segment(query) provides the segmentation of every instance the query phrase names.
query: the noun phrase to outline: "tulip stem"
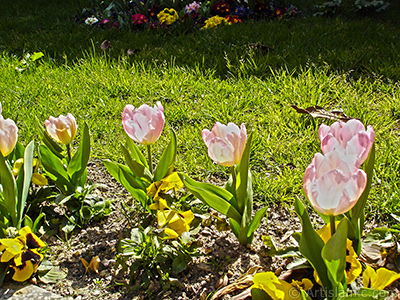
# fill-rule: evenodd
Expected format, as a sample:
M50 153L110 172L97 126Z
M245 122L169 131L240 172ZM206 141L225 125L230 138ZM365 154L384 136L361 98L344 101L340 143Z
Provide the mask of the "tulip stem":
M330 217L330 224L331 234L331 238L335 233L336 229L335 228L335 217L336 216L332 215Z
M71 159L71 155L70 144L67 144L66 146L68 159L68 163L70 163Z
M151 145L149 144L147 145L148 159L149 169L151 173L152 175L153 173L152 159L151 152Z
M235 166L232 166L230 167L233 181L234 195L236 199L236 179Z

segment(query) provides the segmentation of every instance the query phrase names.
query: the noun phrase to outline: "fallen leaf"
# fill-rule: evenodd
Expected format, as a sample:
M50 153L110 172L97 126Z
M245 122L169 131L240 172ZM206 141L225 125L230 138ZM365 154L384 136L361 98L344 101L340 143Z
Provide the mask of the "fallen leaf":
M226 274L223 275L223 276L219 278L220 279L216 282L215 287L215 289L218 290L220 288L225 287L228 283L228 278Z
M90 272L98 274L99 273L98 269L100 261L99 256L96 256L91 259L90 263L87 262L84 258L80 257L80 259L85 268L85 273Z
M252 285L253 285L253 279L254 275L263 267L258 266L254 266L249 269L246 273L241 276L234 282L217 291L212 297L210 300L214 300L238 290L246 289Z
M101 44L100 46L101 50L105 51L106 50L112 47L111 44L111 42L107 40L104 40Z
M327 111L322 107L316 105L311 107L305 108L307 109L300 108L293 104L291 104L291 107L297 111L299 113L303 114L307 114L313 117L314 118L321 118L333 120L338 121L342 121L346 122L352 119L352 118L346 116L343 111L337 110Z

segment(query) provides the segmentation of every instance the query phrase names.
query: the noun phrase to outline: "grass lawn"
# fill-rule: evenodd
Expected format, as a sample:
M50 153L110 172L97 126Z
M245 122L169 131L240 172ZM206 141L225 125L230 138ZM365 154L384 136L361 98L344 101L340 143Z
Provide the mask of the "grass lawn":
M43 0L33 2L4 0L0 15L0 96L4 117L14 119L19 127L20 140L25 144L37 136L35 116L42 122L51 115L73 113L81 127L84 121L88 121L93 139L92 158L122 160L119 144L126 138L121 123L121 113L126 104L137 106L161 101L165 109L167 125L161 138L154 148L162 149L169 139L168 127L177 133L179 149L177 168L199 179L227 177L229 169L211 163L201 136L201 129L211 129L215 122L245 124L254 135L251 160L256 200L262 202L291 204L296 195L302 197L302 177L315 152L320 151L317 129L320 124L326 121L297 114L289 105L294 104L300 107L319 105L329 110L340 109L348 115L374 127L376 134L376 164L368 211L386 218L392 212L400 210L399 174L400 169L399 132L400 27L398 19L399 5L392 1L392 8L382 16L371 18L334 18L310 17L284 21L252 22L183 35L171 35L154 32L128 32L94 29L73 22L73 14L86 5L88 1L69 1ZM43 51L45 57L28 66L21 63L24 54ZM99 46L105 38L113 45L109 51L103 52ZM268 46L270 51L251 47L254 43ZM128 48L138 50L131 56L125 55ZM21 73L16 68L27 69ZM301 0L297 4L301 10Z

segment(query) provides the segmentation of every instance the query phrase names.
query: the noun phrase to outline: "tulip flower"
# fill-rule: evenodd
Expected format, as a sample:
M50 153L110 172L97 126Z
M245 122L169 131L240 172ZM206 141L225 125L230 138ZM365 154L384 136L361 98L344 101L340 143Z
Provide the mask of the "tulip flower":
M149 145L156 141L160 136L164 126L165 122L164 113L164 109L160 102L156 102L158 103L152 108L145 104L142 105L138 108L136 108L132 105L126 105L123 112L122 117L122 121L124 129L129 137L136 142L140 144Z
M363 124L359 120L353 119L346 123L340 122L336 122L331 126L321 125L318 131L318 133L321 143L322 152L325 154L335 149L340 149L350 155L356 155L360 159L359 163L362 164L367 158L375 138L375 134L372 127L368 126L366 131Z
M331 216L342 214L348 211L354 206L366 187L367 179L365 172L357 168L358 160L355 155L347 155L342 151L338 149L333 150L324 155L316 153L311 163L306 170L303 179L303 188L307 197L313 206L319 212Z
M57 119L51 116L50 115L49 119L45 121L45 124L48 134L56 141L63 144L68 145L73 141L76 135L77 129L77 125L74 116L68 112L67 116L60 115Z
M240 162L246 145L247 135L245 124L241 124L240 128L233 123L228 123L228 125L224 125L218 122L216 122L211 132L205 128L202 132L202 137L208 149L208 154L212 160L221 165L232 167Z
M0 115L0 151L4 157L11 153L13 150L17 142L18 136L18 129L14 121L10 119L5 119ZM1 106L0 108L0 112L1 114Z

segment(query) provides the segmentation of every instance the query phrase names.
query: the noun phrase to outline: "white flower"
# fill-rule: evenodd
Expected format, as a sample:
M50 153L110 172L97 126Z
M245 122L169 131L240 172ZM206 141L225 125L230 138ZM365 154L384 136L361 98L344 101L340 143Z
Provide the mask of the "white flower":
M86 24L88 25L92 25L98 22L99 20L94 16L90 16L92 17L88 17L85 21Z

